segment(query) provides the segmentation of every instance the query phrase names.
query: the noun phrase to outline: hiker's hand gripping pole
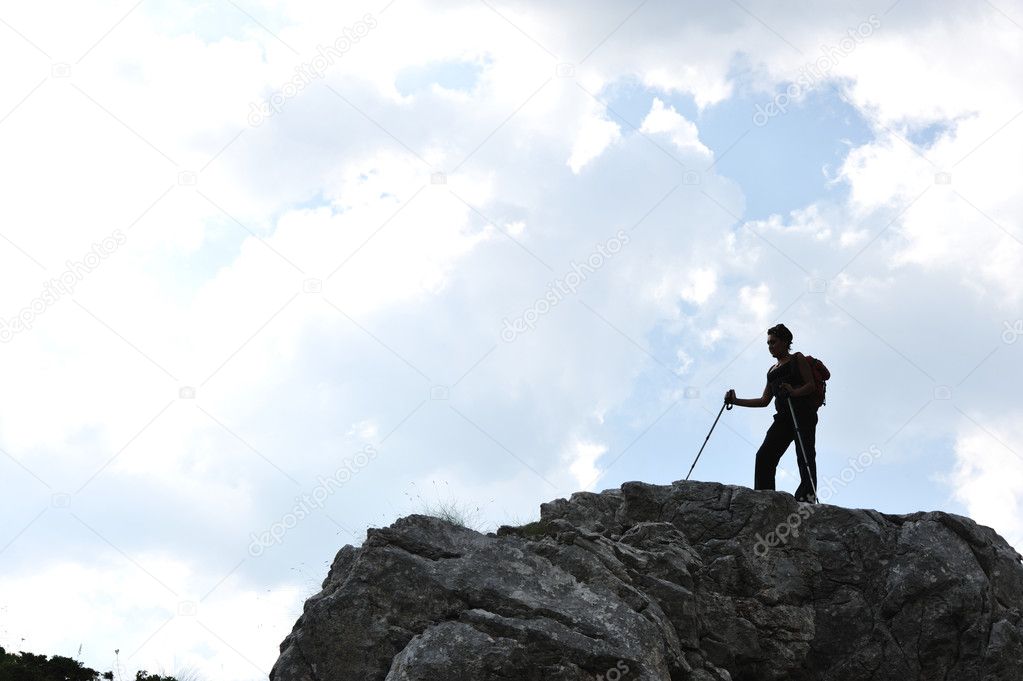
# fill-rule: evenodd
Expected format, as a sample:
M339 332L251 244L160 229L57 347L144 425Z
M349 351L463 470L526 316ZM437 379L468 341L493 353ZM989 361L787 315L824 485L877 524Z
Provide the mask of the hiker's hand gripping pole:
M687 474L685 480L688 480L708 440L718 420L725 409L731 410L733 408L733 404L727 401L727 396L726 400L718 414L706 438L697 455L697 456Z

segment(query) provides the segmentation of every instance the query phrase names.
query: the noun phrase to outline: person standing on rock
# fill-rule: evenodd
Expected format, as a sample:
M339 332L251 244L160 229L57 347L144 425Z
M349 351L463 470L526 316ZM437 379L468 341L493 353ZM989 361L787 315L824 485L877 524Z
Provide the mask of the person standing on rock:
M726 403L747 407L767 407L773 395L776 409L774 418L756 455L754 490L774 490L777 465L790 444L796 440L797 460L801 481L794 495L798 502L815 502L813 491L816 487L815 444L815 432L818 419L814 395L815 385L813 374L805 356L800 351L790 355L793 334L782 323L768 329L767 343L769 352L778 362L767 372L767 382L762 397L747 399L737 398L734 389L729 389L724 397ZM801 451L790 411L788 397L791 402L806 451Z

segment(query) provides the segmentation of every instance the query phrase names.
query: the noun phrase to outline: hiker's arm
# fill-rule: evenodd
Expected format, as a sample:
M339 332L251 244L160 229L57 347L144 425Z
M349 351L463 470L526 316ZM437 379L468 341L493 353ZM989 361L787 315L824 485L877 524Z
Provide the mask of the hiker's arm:
M815 389L815 384L812 372L806 359L802 353L795 353L796 367L800 374L803 380L803 384L798 388L793 388L787 383L782 384L782 387L788 390L791 397L798 397L811 394Z
M730 403L734 404L738 406L763 408L769 405L771 398L770 383L767 383L762 397L758 399L745 399L736 397L733 389L726 394L726 398L730 397Z

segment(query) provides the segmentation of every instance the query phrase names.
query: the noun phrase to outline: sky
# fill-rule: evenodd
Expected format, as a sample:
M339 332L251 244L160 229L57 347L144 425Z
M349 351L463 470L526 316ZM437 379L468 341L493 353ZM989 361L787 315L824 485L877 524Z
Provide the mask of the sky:
M1023 547L1023 415L1016 392L1023 372L1023 198L1022 5L1018 2L852 1L803 7L783 2L403 0L364 2L89 0L73 3L0 3L0 376L0 647L71 657L130 678L136 669L225 681L265 678L308 596L317 591L337 550L407 514L453 507L482 532L537 519L541 502L638 480L665 485L683 478L706 439L693 479L752 486L754 457L775 410L736 408L718 415L726 390L758 398L771 364L765 330L781 322L794 332L793 349L823 360L832 373L817 429L818 482L828 503L892 513L938 510L969 516ZM791 447L779 467L778 488L793 492L799 479Z

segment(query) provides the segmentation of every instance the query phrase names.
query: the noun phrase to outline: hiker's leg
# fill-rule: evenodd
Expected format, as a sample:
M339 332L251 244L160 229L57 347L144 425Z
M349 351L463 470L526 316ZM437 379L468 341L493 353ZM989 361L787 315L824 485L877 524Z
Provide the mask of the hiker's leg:
M766 434L763 442L756 455L755 466L755 482L754 489L775 490L775 473L777 465L792 439L793 435L791 424L787 426L785 420L776 414L773 422Z
M815 447L815 433L818 420L817 413L813 411L808 413L797 413L801 438L806 451L800 450L797 437L797 459L800 476L800 483L795 493L796 499L804 499L811 495L816 488L817 481L815 460L816 456Z

